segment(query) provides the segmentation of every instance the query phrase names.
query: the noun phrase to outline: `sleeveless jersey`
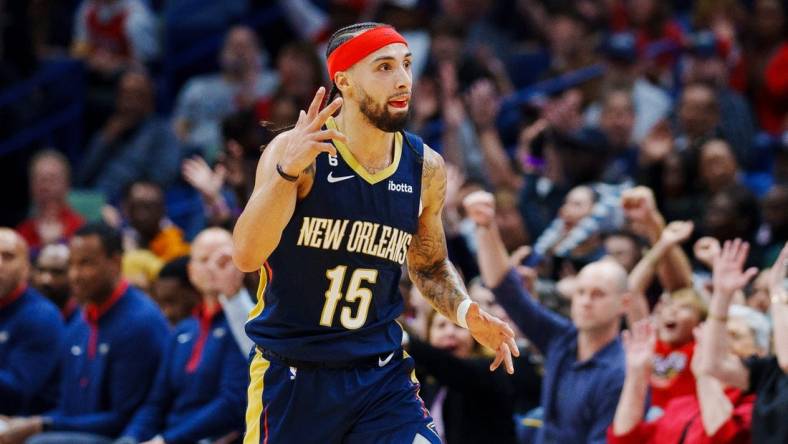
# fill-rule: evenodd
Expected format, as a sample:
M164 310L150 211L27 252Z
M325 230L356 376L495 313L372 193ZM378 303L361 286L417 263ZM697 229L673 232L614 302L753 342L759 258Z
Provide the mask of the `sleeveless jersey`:
M283 231L280 241L262 270L257 302L246 325L247 334L257 345L291 359L324 362L339 362L387 353L400 347L403 331L395 319L402 313L404 305L399 289L399 282L408 247L417 229L421 203L421 183L424 143L416 136L406 133L395 133L393 164L376 174L370 174L358 163L344 144L336 141L337 157L322 153L316 158L313 185L307 196L296 204L293 216ZM326 126L336 127L330 118Z

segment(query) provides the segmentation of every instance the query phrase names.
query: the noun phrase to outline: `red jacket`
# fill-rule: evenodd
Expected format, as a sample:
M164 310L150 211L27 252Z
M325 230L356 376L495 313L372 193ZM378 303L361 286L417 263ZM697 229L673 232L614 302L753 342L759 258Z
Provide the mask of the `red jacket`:
M83 218L69 207L65 206L61 210L58 216L59 221L62 225L62 236L64 241L69 239L85 222ZM27 242L31 249L35 250L43 246L42 241L38 233L37 226L37 219L33 217L27 219L17 226L17 231Z
M619 436L614 436L612 424L608 431L608 444L681 444L743 444L751 442L751 420L753 407L755 399L755 395L746 395L738 389L726 389L725 393L734 406L732 414L728 421L721 426L713 436L707 436L703 427L698 399L694 396L686 396L675 398L669 402L662 416L653 422L641 422L627 434Z

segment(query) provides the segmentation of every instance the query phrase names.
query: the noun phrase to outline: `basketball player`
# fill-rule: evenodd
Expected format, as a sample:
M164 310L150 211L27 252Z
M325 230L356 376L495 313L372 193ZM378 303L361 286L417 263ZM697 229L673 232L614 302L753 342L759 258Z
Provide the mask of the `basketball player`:
M278 135L266 148L259 162L254 191L234 230L234 260L242 271L262 270L257 306L252 310L245 330L257 345L251 362L245 443L439 443L430 417L418 395L418 382L413 375L413 361L401 349L402 330L396 321L404 306L397 286L405 259L412 281L439 312L471 332L476 340L497 352L491 371L504 362L507 372L513 372L511 354L518 355L511 328L470 301L460 278L448 260L441 218L447 178L442 158L414 135L403 132L411 98L411 55L405 39L390 26L365 22L338 30L328 42L327 64L336 99L320 112L326 90L319 88L307 112L301 111L295 127Z

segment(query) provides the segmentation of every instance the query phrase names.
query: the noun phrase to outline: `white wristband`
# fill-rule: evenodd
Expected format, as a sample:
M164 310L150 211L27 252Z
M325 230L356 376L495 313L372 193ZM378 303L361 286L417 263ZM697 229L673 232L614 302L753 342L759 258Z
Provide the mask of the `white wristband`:
M466 319L467 313L470 307L473 302L469 299L464 299L460 304L457 309L456 316L457 320L457 324L463 328L467 329L468 327Z

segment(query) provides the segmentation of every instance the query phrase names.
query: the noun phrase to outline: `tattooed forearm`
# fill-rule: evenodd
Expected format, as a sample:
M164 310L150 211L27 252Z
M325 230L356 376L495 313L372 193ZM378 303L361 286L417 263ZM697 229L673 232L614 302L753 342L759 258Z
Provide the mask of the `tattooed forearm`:
M444 259L429 266L424 266L417 268L409 266L409 276L421 293L439 313L456 323L456 316L457 308L462 301L468 297L463 283L458 273L448 259Z
M408 253L408 269L411 279L422 294L433 306L436 310L451 320L456 322L456 311L459 304L468 297L462 279L447 258L447 248L442 225L441 214L445 197L446 177L444 165L440 156L427 148L423 167L422 180L424 210L420 218L417 232L412 241Z

